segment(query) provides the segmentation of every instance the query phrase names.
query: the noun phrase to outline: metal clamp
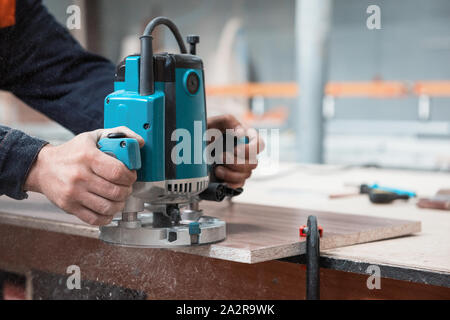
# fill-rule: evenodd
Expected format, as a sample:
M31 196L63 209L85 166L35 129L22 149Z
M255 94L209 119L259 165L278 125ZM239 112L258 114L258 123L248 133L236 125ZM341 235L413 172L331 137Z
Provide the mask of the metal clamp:
M302 230L306 235L306 300L319 300L320 298L320 253L320 241L321 231L319 228L317 221L317 217L312 215L308 217L307 227Z

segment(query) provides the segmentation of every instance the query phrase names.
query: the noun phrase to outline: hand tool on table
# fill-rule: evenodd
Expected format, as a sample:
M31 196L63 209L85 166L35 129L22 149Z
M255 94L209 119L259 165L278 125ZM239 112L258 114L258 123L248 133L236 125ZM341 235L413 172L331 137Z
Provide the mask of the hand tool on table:
M367 193L363 191L367 189L370 193L370 190L378 190L388 192L395 193L399 195L406 195L410 197L416 197L416 193L413 191L395 188L388 187L384 186L380 186L380 185L375 183L375 184L370 185L362 184L360 187L361 193Z
M389 203L395 200L401 199L406 200L412 197L416 197L416 193L412 191L389 187L381 186L375 183L370 185L364 184L359 185L359 191L353 193L331 194L328 198L333 199L342 198L354 196L362 194L368 194L370 202L378 204Z
M207 127L203 65L202 60L196 55L196 45L199 41L199 36L187 36L187 42L191 45L189 55L178 29L172 21L164 17L159 17L152 20L146 27L144 33L141 37L141 53L129 56L118 65L115 80L115 91L105 98L104 109L104 128L126 126L144 138L145 144L141 150L135 139L126 138L124 134L112 134L98 142L101 150L118 158L131 170L137 170L137 180L133 186L133 193L127 200L121 218L114 219L111 224L100 228L100 239L106 242L126 246L149 247L171 247L197 245L218 242L226 238L226 222L213 217L205 216L199 206L199 200L222 201L225 197L239 195L243 189L232 189L214 178L213 166L206 163L203 156L206 146L203 137ZM152 46L152 31L159 25L166 25L175 37L181 52L180 54L166 53L153 54ZM177 136L176 132L189 134L191 145L187 150L180 150L178 142L183 141L185 135ZM193 163L183 163L180 153L188 151L192 154ZM201 141L193 141L199 136Z
M372 203L379 204L385 204L393 202L395 200L407 200L411 197L410 196L406 194L400 194L393 192L386 191L379 189L371 189L368 191L369 199Z
M381 186L377 184L368 185L363 183L360 187L360 193L369 195L369 199L372 203L381 204L385 204L393 202L395 200L407 200L412 197L416 197L416 193L412 191L394 188L389 187Z

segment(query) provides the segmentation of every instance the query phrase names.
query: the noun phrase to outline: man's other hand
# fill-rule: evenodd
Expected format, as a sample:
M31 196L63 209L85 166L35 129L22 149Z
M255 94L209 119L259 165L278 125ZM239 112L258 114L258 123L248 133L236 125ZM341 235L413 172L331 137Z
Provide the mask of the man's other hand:
M255 129L249 128L245 128L233 115L224 115L208 118L208 129L217 129L225 134L227 129L234 129L237 137L242 137L246 136L249 139L248 144L238 145L235 149L234 155L226 154L224 156L224 164L216 166L215 171L216 177L224 181L229 187L234 188L242 187L247 179L251 176L252 172L257 166L257 162L256 155L264 149L264 141L260 138ZM245 161L237 161L240 154L245 155ZM243 148L242 152L238 152L237 148Z
M144 144L143 138L126 127L119 127L111 129L101 129L80 134L68 142L58 146L47 145L43 147L29 173L24 185L26 191L40 192L60 208L69 213L75 215L83 221L92 225L104 225L110 223L114 215L123 210L127 197L132 193L132 186L137 177L136 171L130 171L123 163L99 150L97 146L98 140L105 137L110 133L117 132L123 132L127 137L137 139L141 148Z

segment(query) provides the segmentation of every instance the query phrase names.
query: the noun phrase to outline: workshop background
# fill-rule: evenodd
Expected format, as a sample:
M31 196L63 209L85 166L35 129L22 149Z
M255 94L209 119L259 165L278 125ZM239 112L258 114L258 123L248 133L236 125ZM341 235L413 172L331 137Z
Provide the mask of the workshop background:
M64 26L70 15L66 11L69 5L76 4L81 8L81 30L70 30L87 49L107 57L116 64L125 56L137 52L139 48L138 36L151 18L162 15L167 16L174 20L184 35L200 34L198 53L205 63L208 111L209 115L231 112L244 122L257 128L275 128L280 130L279 158L285 161L319 162L349 165L372 165L394 168L408 168L450 171L450 4L448 0L371 1L361 0L318 1L307 16L294 0L275 1L267 0L183 0L183 7L176 0L91 0L87 1L43 0L50 11ZM72 136L68 131L28 108L8 94L0 92L0 123L16 128L56 143L67 140ZM171 34L162 28L158 31L164 40L156 44L157 51L178 51ZM371 4L380 7L381 29L369 29L366 22L372 14L366 11ZM314 19L314 14L320 15L321 19ZM302 79L309 79L305 85Z

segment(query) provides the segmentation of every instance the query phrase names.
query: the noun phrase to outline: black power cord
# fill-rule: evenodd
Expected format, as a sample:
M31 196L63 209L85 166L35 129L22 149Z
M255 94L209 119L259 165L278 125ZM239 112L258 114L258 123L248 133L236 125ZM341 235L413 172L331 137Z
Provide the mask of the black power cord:
M152 42L153 38L151 34L158 25L166 25L171 31L175 37L182 54L186 54L187 52L184 42L178 29L172 21L166 17L158 17L151 20L146 27L143 34L140 38L141 42L140 73L139 78L139 94L142 96L150 95L154 93L154 85L153 62L153 51Z
M152 33L155 28L159 25L166 25L171 31L175 37L179 47L181 53L186 54L187 52L184 42L178 28L177 27L169 18L165 17L158 17L153 19L147 24L147 25L143 33L143 36L151 36Z

